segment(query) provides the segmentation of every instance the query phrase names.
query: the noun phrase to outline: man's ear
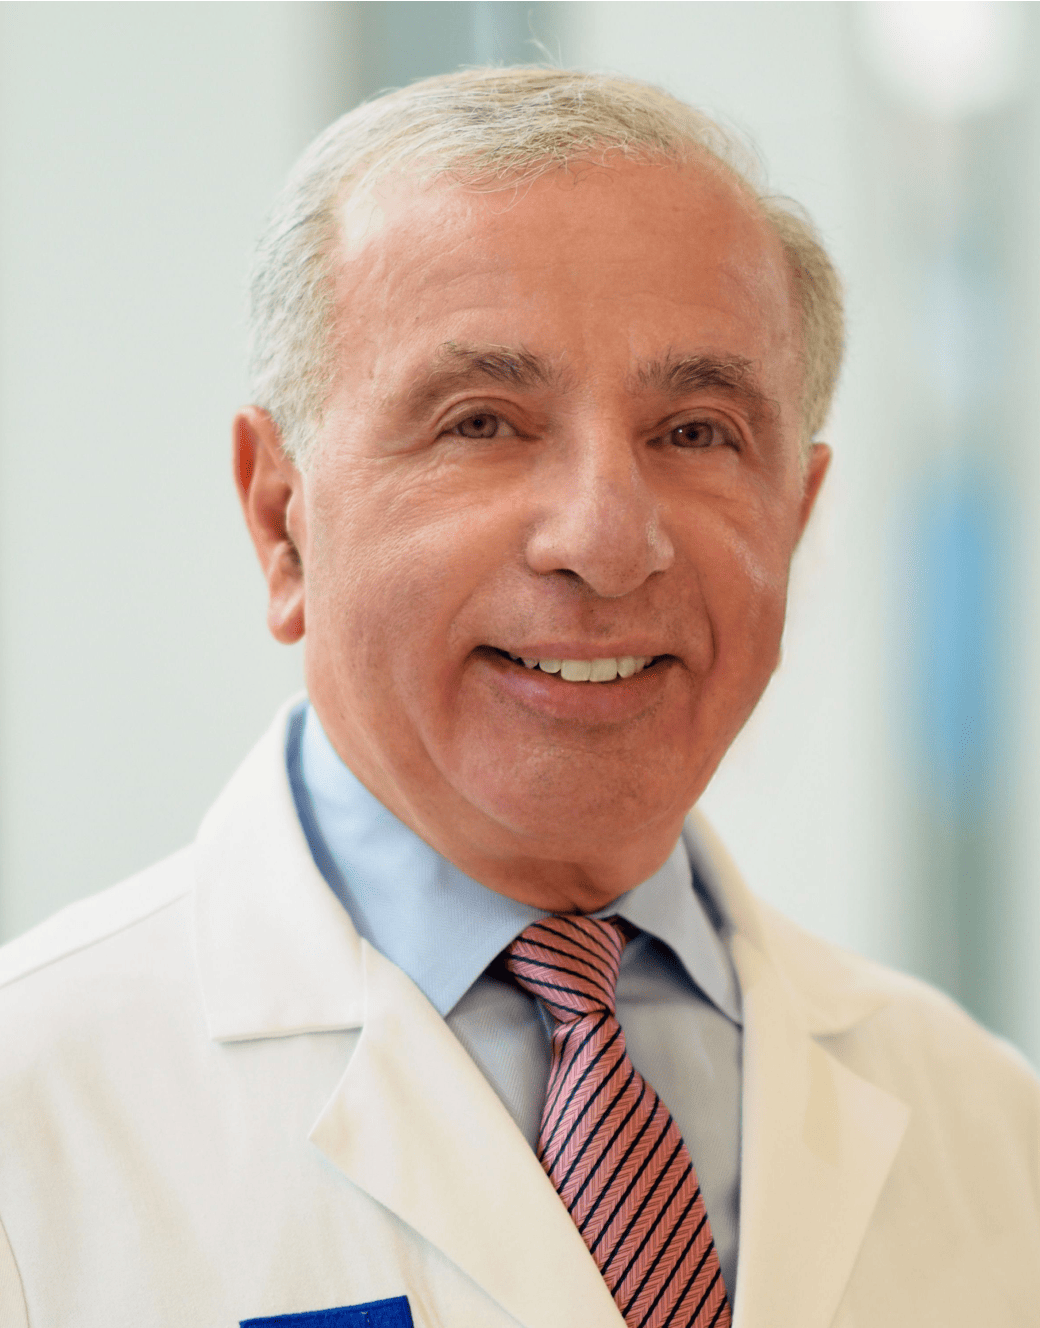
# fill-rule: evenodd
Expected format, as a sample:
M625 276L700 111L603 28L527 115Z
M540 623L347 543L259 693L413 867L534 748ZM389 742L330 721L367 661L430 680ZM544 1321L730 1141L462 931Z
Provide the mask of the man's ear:
M267 412L252 405L239 412L233 423L233 471L243 513L268 586L268 628L277 640L288 645L297 642L304 635L304 570L299 550L306 536L302 474L285 455L279 429Z
M831 460L832 452L828 444L816 443L812 445L806 470L798 524L798 535L800 540L810 517Z

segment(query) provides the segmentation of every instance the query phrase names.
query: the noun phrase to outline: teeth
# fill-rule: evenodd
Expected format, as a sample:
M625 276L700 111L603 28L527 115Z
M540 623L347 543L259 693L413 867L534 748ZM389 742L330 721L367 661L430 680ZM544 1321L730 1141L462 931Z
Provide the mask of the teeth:
M590 680L594 662L586 660L563 660L560 672L562 679L573 682L582 682Z
M654 657L637 657L603 658L588 660L539 659L531 657L522 657L510 653L510 658L530 670L537 668L544 672L552 674L559 673L564 680L571 682L609 682L619 677L623 679L628 678L641 671Z

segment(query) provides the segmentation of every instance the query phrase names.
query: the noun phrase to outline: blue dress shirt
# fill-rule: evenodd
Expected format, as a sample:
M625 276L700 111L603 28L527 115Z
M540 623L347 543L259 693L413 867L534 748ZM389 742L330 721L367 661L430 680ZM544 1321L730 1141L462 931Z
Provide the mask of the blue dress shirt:
M490 1083L533 1148L536 1144L550 1061L552 1019L534 999L514 984L493 961L528 924L548 914L504 896L466 876L406 827L359 782L333 749L312 706L305 702L290 717L285 755L297 810L317 866L350 915L358 932L409 975L441 1014ZM594 916L620 915L639 930L624 950L617 990L617 1013L633 1063L669 1108L694 1160L730 1297L735 1287L738 1218L742 1028L739 990L727 948L702 899L703 883L696 881L682 840L657 872Z

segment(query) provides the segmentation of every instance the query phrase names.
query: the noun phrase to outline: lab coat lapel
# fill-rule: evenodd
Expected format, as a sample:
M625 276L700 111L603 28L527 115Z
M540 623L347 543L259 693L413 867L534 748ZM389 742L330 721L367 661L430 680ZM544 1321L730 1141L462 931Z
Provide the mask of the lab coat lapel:
M875 1011L879 1002L858 992L853 982L825 1007L813 1002L813 987L827 976L814 970L811 948L800 948L794 927L786 944L784 931L763 926L767 914L746 890L721 846L698 818L691 827L700 841L711 840L708 858L720 899L733 924L732 953L742 992L744 1033L740 1245L734 1328L827 1328L833 1321L882 1188L906 1128L910 1111L903 1102L849 1070L816 1039L822 1035L841 1032Z
M824 1328L832 1322L883 1185L906 1128L909 1111L902 1102L848 1070L808 1034L780 977L762 953L738 936L733 952L744 995L744 1083L740 1248L735 1328Z
M286 725L299 697L283 706L271 727L240 767L203 821L195 845L194 930L200 981L210 1036L226 1041L355 1028L361 1024L363 1000L359 938L348 915L316 868L297 816L284 760Z
M311 1140L351 1181L437 1247L517 1321L529 1328L625 1328L624 1323L595 1263L537 1159L492 1089L438 1014L408 977L367 944L363 944L365 1009L362 1035L346 1072L311 1133Z
M311 1133L312 1142L354 1183L441 1251L525 1328L624 1328L623 1319L563 1204L507 1111L443 1020L409 978L357 935L346 913L317 871L296 815L284 760L286 724L298 697L285 706L208 815L195 845L194 938L210 1035L220 1041L289 1036L303 1032L363 1028L346 1070Z
M317 1147L358 1186L444 1253L526 1328L625 1328L608 1290L557 1194L505 1108L438 1013L406 975L356 935L348 916L316 869L296 815L284 760L286 724L298 698L287 704L206 817L195 846L194 924L201 985L211 1037L225 1041L363 1028L348 1067L310 1135Z

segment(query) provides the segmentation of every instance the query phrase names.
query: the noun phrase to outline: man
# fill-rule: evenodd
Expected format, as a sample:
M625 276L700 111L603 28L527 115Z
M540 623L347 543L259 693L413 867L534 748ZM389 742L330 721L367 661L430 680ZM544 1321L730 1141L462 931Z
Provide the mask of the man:
M778 661L789 563L829 464L822 427L841 349L838 285L811 228L792 209L762 197L717 127L660 92L624 80L530 69L477 71L429 81L362 107L330 128L299 166L262 242L254 290L254 401L235 421L235 477L269 589L269 625L280 641L305 641L307 699L290 702L211 811L193 847L33 932L5 952L0 1097L0 1326L265 1324L562 1328L1024 1324L1035 1320L1040 1284L1040 1093L1029 1069L936 992L811 939L752 899L693 806Z

